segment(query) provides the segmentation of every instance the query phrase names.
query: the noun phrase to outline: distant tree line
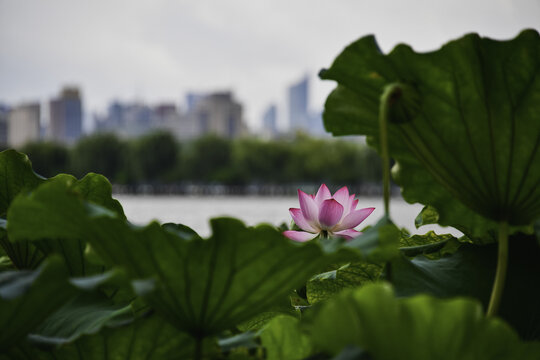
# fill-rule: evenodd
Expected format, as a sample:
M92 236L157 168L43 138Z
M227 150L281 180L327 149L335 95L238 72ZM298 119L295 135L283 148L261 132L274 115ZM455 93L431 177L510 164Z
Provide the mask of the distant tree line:
M121 139L112 134L97 134L83 138L72 147L50 142L29 143L20 150L29 156L37 173L49 177L61 172L71 173L79 177L91 172L103 174L116 184L169 184L187 182L203 184L244 185L257 184L289 184L300 183L359 184L378 183L381 177L381 166L378 155L366 146L355 142L331 139L325 140L299 136L293 140L274 140L246 139L230 140L213 136L204 137L188 142L179 143L168 132L155 132L136 139L127 140Z

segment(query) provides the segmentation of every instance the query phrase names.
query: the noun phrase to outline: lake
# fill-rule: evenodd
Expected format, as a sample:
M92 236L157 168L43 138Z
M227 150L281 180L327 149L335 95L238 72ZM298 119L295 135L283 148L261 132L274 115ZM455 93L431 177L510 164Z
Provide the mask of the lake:
M113 195L121 203L128 219L135 224L143 225L153 220L157 220L161 223L168 222L181 223L190 227L203 236L210 235L209 219L214 217L227 216L238 218L242 220L248 225L253 225L264 222L274 225L292 221L287 209L299 206L297 197L270 197L248 196L207 196L129 195ZM462 236L461 232L453 228L444 228L434 225L428 225L416 230L414 223L414 219L421 210L423 206L419 204L410 205L400 198L392 198L390 209L392 218L398 227L405 227L413 234L422 234L434 229L437 233L450 233L457 236ZM368 207L375 207L375 210L358 228L373 224L384 214L382 198L361 197L357 208Z

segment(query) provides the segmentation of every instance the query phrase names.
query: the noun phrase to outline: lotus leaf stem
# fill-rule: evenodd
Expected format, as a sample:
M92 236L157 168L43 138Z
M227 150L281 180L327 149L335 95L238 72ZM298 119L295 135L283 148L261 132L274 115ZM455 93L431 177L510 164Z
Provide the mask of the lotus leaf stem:
M198 337L195 338L194 360L202 360L203 358L203 337L198 336Z
M489 304L487 312L487 316L493 316L497 314L503 293L508 263L508 254L509 250L508 233L509 231L507 222L504 221L499 223L498 238L498 257L496 273Z
M390 193L390 160L388 148L388 133L389 109L395 99L394 98L396 94L401 92L401 84L397 83L386 86L381 96L379 116L380 152L382 160L383 182L383 188L384 206L385 216L389 219L390 211L389 213Z

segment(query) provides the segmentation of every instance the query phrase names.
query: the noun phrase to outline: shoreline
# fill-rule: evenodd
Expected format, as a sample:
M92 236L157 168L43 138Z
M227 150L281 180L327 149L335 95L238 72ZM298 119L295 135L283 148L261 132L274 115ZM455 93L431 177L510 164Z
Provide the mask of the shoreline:
M172 195L187 196L258 196L263 197L286 196L296 196L298 188L307 193L315 193L321 184L303 183L282 185L268 184L235 185L213 184L190 184L149 184L127 185L112 184L112 191L113 195L132 195L137 196L141 195L160 196ZM350 185L346 184L350 191L358 196L370 196L377 197L382 196L383 190L381 184L364 184ZM392 186L391 191L391 197L400 197L400 188L397 186ZM340 187L329 184L329 187L337 189Z

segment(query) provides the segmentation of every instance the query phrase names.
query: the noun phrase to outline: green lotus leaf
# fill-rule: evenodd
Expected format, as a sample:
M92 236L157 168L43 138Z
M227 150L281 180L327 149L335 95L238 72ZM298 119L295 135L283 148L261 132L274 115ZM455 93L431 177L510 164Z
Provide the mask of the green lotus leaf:
M400 240L400 252L407 256L414 256L423 254L429 255L431 257L437 257L454 252L459 248L462 243L461 241L450 234L437 234L432 231L426 233L421 235L416 234L412 236L403 232L402 232Z
M68 301L56 311L52 313L32 331L28 338L33 342L41 346L55 346L70 343L85 335L98 333L104 327L133 321L136 313L141 311L134 301L136 297L131 289L124 290L130 284L124 273L118 270L114 270L98 275L81 278L70 278L69 282L81 292Z
M11 270L13 270L14 269L13 264L11 260L8 256L0 256L0 272Z
M396 298L391 287L386 284L369 284L358 289L348 290L312 309L303 319L305 329L316 351L322 351L331 355L339 354L346 346L356 346L366 351L373 359L382 360L407 359L424 360L439 359L443 360L468 359L537 359L540 354L540 343L536 342L527 343L521 341L517 335L508 325L498 318L485 317L480 302L467 298L439 299L424 295L415 296L411 298Z
M328 299L346 288L358 287L367 283L377 281L381 275L383 270L383 265L375 263L361 262L348 263L334 270L319 274L313 277L308 281L306 286L307 298L310 304L314 304L320 301Z
M397 256L400 236L400 231L390 219L386 217L382 217L375 225L371 226L364 230L362 235L355 238L349 241L345 242L344 247L358 250L364 259L370 262L383 262L391 259Z
M90 243L94 251L110 266L116 265L124 268L131 278L146 280L137 283L136 289L157 312L179 329L199 338L215 335L278 305L287 297L290 291L302 285L305 281L331 263L350 261L358 257L358 252L341 248L333 253L325 253L317 243L298 244L287 239L271 226L247 227L238 220L224 218L211 220L213 235L208 239L202 239L183 227L162 226L154 222L145 227L134 226L107 209L87 203L71 191L69 185L62 181L51 181L37 188L31 195L18 197L13 203L8 214L8 233L14 240L23 239L38 241L49 238L59 238L74 241L81 239Z
M257 341L257 333L250 331L219 339L218 344L220 348L223 353L227 353L228 357L237 358L238 354L244 355L248 351L254 352L255 351L261 351L260 346Z
M329 69L321 72L321 78L337 81L339 85L326 102L324 118L326 128L336 135L366 134L371 145L378 147L379 129L378 125L380 96L387 85L398 84L391 100L390 110L391 116L388 132L390 155L397 161L393 172L406 200L432 206L439 214L439 224L456 227L470 237L481 237L494 228L496 222L505 221L514 226L528 226L540 216L540 39L536 30L525 30L512 40L498 41L472 34L450 42L435 52L416 53L408 45L399 45L387 55L381 52L373 36L367 36L348 46L336 59Z
M104 270L104 266L88 259L86 254L88 243L83 236L73 237L77 232L80 218L85 216L85 205L94 211L110 212L111 216L115 216L121 219L126 219L122 209L118 201L111 198L111 186L107 179L101 175L90 173L80 180L68 175L62 174L48 180L42 186L47 189L64 189L59 198L55 197L55 191L39 191L36 195L38 201L59 209L65 204L72 207L61 209L68 217L55 219L53 211L50 217L45 208L34 208L34 212L39 211L42 216L38 219L26 219L26 221L47 222L44 229L62 228L66 231L53 231L47 236L40 236L38 240L34 236L32 228L21 229L21 227L8 225L9 247L16 247L20 244L27 245L29 239L37 240L27 246L36 246L41 252L47 256L54 253L63 257L70 272L70 276L84 276L102 273ZM22 230L22 234L11 235L12 231ZM22 213L15 214L15 218L26 216ZM63 202L64 197L70 201Z
M86 201L97 204L117 213L119 217L125 218L122 208L116 200L112 199L111 192L111 186L107 179L100 175L91 173L79 180L70 175L61 174L49 180L45 179L33 172L30 161L26 155L12 150L7 150L0 153L0 181L3 185L0 194L0 216L5 217L12 200L20 193L28 193L44 182L50 181L70 183L70 190L78 195ZM82 276L99 272L104 269L100 266L96 267L86 261L83 255L85 250L86 244L80 241L76 244L72 242L65 242L61 239L45 239L38 243L29 243L25 238L13 243L5 232L5 220L0 219L0 244L15 266L20 269L32 269L38 266L45 256L51 253L58 253L64 258L72 276Z
M22 339L48 316L75 295L77 290L68 283L68 274L64 265L60 259L55 257L46 260L35 270L7 271L0 273L0 330L0 353L14 345Z
M73 299L49 317L29 335L31 341L48 344L63 344L71 342L83 335L96 333L104 326L111 323L126 321L132 316L132 310L129 304L124 306L116 304L105 296L98 293L96 294L82 294Z
M73 178L74 182L71 189L74 191L86 201L98 205L116 213L118 217L125 219L126 218L121 205L117 200L112 198L112 187L107 178L102 175L93 173L89 173L80 180ZM50 179L53 180L57 177Z
M0 151L0 184L2 191L0 191L0 221L3 225L0 229L0 245L11 260L16 268L21 269L33 269L37 267L44 257L39 250L31 244L25 241L21 241L16 244L10 242L5 231L5 219L7 211L12 200L21 192L26 192L30 191L46 180L33 171L30 160L26 155L13 150Z
M0 354L0 359L21 360L90 360L113 359L148 360L157 360L166 359L175 360L192 359L194 352L194 340L186 334L180 332L157 315L150 315L125 324L104 327L98 333L84 335L75 341L56 348L45 350L25 344L10 350L4 357ZM203 346L203 354L207 355L216 354L216 346L213 339L208 339Z
M252 318L237 325L237 328L241 331L245 332L250 331L257 332L265 326L274 318L281 315L286 315L296 317L300 316L300 312L296 309L292 303L292 298L291 294L297 296L295 292L291 291L288 296L284 297L279 303L275 305L269 310L258 314Z
M309 338L301 332L298 325L299 321L297 318L285 315L281 315L269 322L262 332L261 337L262 346L266 348L267 360L279 360L283 359L296 360L304 359L311 353L311 346Z
M491 283L495 275L497 248L495 244L481 246L469 244L462 244L456 252L433 260L422 255L409 259L402 257L392 260L392 275L391 280L399 296L410 296L424 293L443 298L457 296L475 297L487 307L491 291ZM540 255L540 247L533 236L518 233L512 236L510 243L508 274L499 312L499 316L509 323L519 333L522 338L540 340L540 289L537 285L540 274L540 265L537 260Z
M107 219L100 219L98 228L103 230L101 234L95 233L91 241L94 247L106 261L125 267L133 278L157 278L156 291L146 295L147 301L180 329L184 330L196 337L213 335L251 318L260 313L270 309L288 295L289 291L297 287L332 260L332 256L324 256L319 247L313 243L298 247L269 226L247 228L237 220L224 218L211 220L213 236L207 240L197 239L188 241L164 230L155 223L141 229L128 228L120 222ZM108 241L107 231L115 233L115 242Z
M241 331L258 331L266 325L273 319L278 316L288 313L285 311L280 311L279 309L275 311L269 311L263 312L248 320L241 323L236 326ZM290 315L292 316L296 315L291 310Z
M26 192L32 190L46 179L37 174L32 169L31 162L27 156L14 150L5 150L0 153L0 187L2 190L0 193L0 218L5 218L7 211L12 200L21 192Z
M433 207L429 206L425 206L418 215L415 219L415 226L417 229L424 225L437 224L439 219L439 215L435 209Z
M26 240L15 242L10 241L7 232L7 221L3 219L0 219L0 249L8 258L13 266L18 269L35 269L41 262L44 258L44 254L33 244Z
M349 345L344 348L339 354L332 358L332 360L373 360L373 358L364 350L356 346Z

